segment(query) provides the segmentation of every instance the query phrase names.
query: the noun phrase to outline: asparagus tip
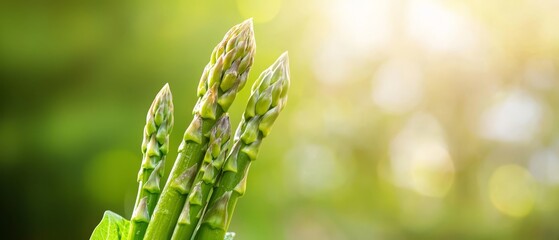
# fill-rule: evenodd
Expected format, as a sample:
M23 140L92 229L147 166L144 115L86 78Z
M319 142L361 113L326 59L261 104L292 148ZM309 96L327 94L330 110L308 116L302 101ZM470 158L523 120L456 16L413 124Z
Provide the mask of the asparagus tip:
M248 44L251 49L255 47L254 30L253 18L249 18L238 25L239 31L242 34L240 35L245 35L248 39Z
M158 94L157 93L157 98L167 97L171 95L171 92L170 87L168 83L166 83L162 88Z
M286 51L282 53L278 59L278 61L287 61L287 64L289 60L288 51Z
M172 101L172 94L169 86L167 82L158 93L155 98L150 108L150 112L148 114L148 118L151 114L155 115L157 109L165 105L172 111L173 106Z
M289 58L288 51L284 51L286 52L282 53L276 62L277 65L281 67L285 75L284 76L285 81L286 81L288 85L290 81L290 73L289 62Z
M240 25L243 26L250 27L248 28L253 29L253 18L251 17L243 21Z
M254 35L253 18L250 18L245 20L239 24L237 26L241 32L247 31L248 34L253 35Z
M269 72L263 72L263 75L269 75L271 79L265 80L268 77L264 76L262 82L259 83L260 90L262 91L267 88L277 84L279 86L281 86L281 97L284 98L288 88L290 84L290 80L289 57L287 51L282 54L278 58L271 66Z

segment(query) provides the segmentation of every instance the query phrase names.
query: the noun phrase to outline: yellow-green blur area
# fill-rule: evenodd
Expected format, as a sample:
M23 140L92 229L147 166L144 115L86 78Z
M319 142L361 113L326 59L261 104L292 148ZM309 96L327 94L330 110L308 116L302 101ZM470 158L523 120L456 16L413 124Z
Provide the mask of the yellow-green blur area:
M317 239L558 239L559 231L559 0L474 1L418 0L351 0L119 1L54 1L16 1L0 3L0 75L1 99L0 128L1 235L7 239L87 239L107 208L129 219L137 188L136 178L141 159L140 148L145 115L155 94L168 81L174 97L176 123L169 148L176 150L187 124L191 121L197 83L212 50L231 26L253 16L257 47L255 63L247 85L231 109L231 119L236 126L248 97L249 87L262 70L268 66L284 51L289 50L291 69L290 99L250 171L246 195L239 201L230 230L237 232L238 240ZM172 149L166 167L170 170L177 151Z

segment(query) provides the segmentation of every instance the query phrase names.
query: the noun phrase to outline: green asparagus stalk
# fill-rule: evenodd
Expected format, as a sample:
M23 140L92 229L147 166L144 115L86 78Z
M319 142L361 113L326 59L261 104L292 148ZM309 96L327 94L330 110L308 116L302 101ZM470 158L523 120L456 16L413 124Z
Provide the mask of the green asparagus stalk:
M144 128L142 148L143 158L137 181L139 182L139 187L129 230L128 239L135 240L139 240L143 239L149 220L149 216L152 214L161 191L160 180L163 174L166 155L168 154L169 136L173 127L173 111L172 94L167 83L160 91L155 98L149 109L146 119L146 124Z
M244 86L254 59L255 45L252 20L250 19L235 26L228 31L222 41L214 48L209 62L205 68L199 83L197 92L198 100L193 112L195 117L185 132L183 140L178 148L178 155L154 212L144 239L166 239L170 238L193 182L203 159L208 146L210 131L217 121L228 109L238 93Z
M203 209L207 203L208 197L221 171L222 166L225 161L226 154L228 151L229 139L231 134L231 130L228 116L226 115L213 127L210 137L210 144L202 162L202 166L199 170L194 181L195 184L191 187L190 193L185 203L171 239L176 240L190 239L200 219Z
M252 93L235 136L233 145L222 170L222 174L215 187L199 228L194 239L199 240L222 240L226 234L238 199L245 193L248 173L251 163L256 159L261 142L269 133L274 122L285 105L287 100L287 92L290 85L288 55L284 52L273 65L262 73L252 88Z

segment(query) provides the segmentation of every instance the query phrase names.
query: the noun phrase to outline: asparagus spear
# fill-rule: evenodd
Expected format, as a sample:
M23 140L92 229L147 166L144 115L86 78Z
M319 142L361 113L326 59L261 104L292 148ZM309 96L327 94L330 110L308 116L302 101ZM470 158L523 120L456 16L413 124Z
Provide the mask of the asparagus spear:
M222 174L213 192L200 226L194 239L201 240L222 240L227 232L237 201L245 192L248 173L251 163L256 159L261 142L269 133L274 122L286 103L287 99L287 92L290 84L288 56L286 51L273 65L262 73L252 88L252 93L239 126L236 132L234 142L223 169Z
M191 187L190 193L185 203L171 239L176 240L190 239L197 225L202 213L203 208L206 206L207 200L221 170L222 166L225 161L226 154L228 151L229 139L231 134L231 130L228 116L226 115L213 127L210 137L210 144L203 161L202 166L199 170L194 181L195 184Z
M139 187L129 230L128 239L138 240L143 238L149 221L149 217L152 213L161 191L160 184L160 180L163 174L165 159L168 152L169 140L169 136L173 127L173 111L172 94L167 83L157 95L151 105L147 114L144 130L142 148L143 158L137 181L139 182Z
M195 117L185 132L183 140L178 149L178 155L154 212L144 239L166 239L170 238L190 189L195 176L199 168L208 144L210 131L217 121L228 109L234 100L237 94L244 86L254 58L255 44L252 20L249 19L231 28L226 34L223 40L214 48L209 62L204 70L197 90L198 100L193 112Z

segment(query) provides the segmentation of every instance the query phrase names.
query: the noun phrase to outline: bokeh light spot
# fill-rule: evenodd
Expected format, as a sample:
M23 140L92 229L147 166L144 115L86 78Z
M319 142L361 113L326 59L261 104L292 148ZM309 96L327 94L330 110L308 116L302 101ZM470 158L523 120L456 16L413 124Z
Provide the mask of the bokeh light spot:
M319 50L313 60L313 69L316 76L317 80L324 84L329 84L338 85L350 82L352 80L347 76L352 76L355 65L353 62L354 58L349 51L339 47L342 43L338 40L334 39L327 39L322 42Z
M420 194L431 197L444 197L451 187L454 181L454 164L447 149L443 135L443 131L438 122L435 118L427 114L417 114L410 119L406 125L391 143L391 164L393 177L396 184L403 187L409 188Z
M519 218L526 216L531 212L534 204L534 194L532 191L533 186L533 181L532 177L528 171L522 167L515 164L500 166L492 175L489 182L489 188L491 201L496 208L501 212L509 216Z
M423 75L420 66L413 62L407 60L400 59L396 60L391 60L380 67L373 79L373 87L372 96L374 103L387 111L397 113L402 113L410 110L419 103L423 95L422 82Z
M446 149L444 149L441 145L435 144L429 144L415 150L414 161L415 163L412 169L412 176L411 174L414 189L418 192L424 195L434 197L443 197L449 190L453 183L454 177L454 166Z
M291 183L301 194L310 196L330 191L337 188L343 184L347 177L347 173L346 166L342 165L336 157L335 152L324 146L316 144L301 144L286 154L286 164L289 176Z
M539 128L543 113L541 104L525 91L519 90L514 90L508 94L505 98L499 101L485 112L481 119L480 131L482 136L489 139L507 142L522 142L530 140Z
M529 169L532 174L537 181L551 185L559 185L559 167L559 154L558 156L559 149L549 148L551 149L544 149L533 154L530 160L529 165Z
M269 0L265 1L249 0L237 0L237 6L240 13L243 18L248 18L252 17L255 22L262 23L270 21L275 18L281 8L282 2L281 0Z

